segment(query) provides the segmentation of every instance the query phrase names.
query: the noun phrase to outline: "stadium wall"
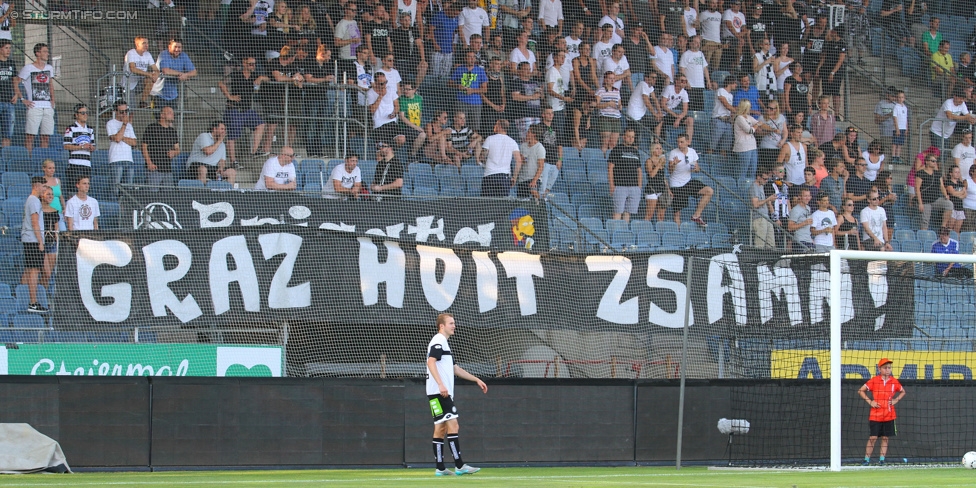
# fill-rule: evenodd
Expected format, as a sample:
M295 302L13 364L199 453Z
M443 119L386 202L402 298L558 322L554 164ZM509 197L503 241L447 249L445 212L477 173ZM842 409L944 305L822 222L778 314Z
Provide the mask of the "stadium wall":
M189 378L129 377L113 378L0 376L0 422L26 422L60 442L73 468L166 469L208 467L416 466L430 464L430 424L421 380L312 379L306 378ZM480 464L665 464L674 463L679 385L677 380L542 380L504 379L490 381L486 397L471 384L457 386L465 458ZM747 456L756 442L764 443L764 452L796 452L794 443L811 444L815 458L826 444L827 399L797 403L797 381L694 380L687 383L683 462L724 460L727 439L715 429L718 418L741 418L731 409L734 395L760 395L763 389L782 388L782 397L763 395L772 408L764 420L753 417L753 432L736 440L736 459ZM902 411L918 409L924 398L950 398L971 404L976 398L975 385L907 384L906 388L919 392L907 397ZM845 425L845 456L856 456L866 435L866 414ZM796 435L763 436L763 428L779 432L797 417L791 412L822 419L823 437L814 429L787 428ZM934 425L900 429L898 443L923 443ZM813 391L826 388L826 382L810 380L805 386ZM852 382L848 394L856 396Z

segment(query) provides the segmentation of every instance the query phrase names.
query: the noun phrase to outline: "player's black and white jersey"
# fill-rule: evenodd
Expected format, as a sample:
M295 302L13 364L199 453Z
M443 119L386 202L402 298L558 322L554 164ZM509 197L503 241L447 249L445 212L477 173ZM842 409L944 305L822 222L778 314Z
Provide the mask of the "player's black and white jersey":
M450 396L453 396L454 388L454 360L446 337L438 332L431 340L428 346L428 358L432 357L436 359L436 368L441 380L447 388ZM428 370L426 385L426 393L429 395L438 395L440 390L437 383Z

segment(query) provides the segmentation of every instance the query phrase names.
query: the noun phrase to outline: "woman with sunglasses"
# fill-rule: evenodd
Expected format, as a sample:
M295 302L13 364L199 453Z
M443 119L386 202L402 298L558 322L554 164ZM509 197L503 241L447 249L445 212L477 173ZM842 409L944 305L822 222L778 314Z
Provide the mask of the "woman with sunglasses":
M835 245L838 249L853 250L862 250L859 235L859 224L857 219L854 215L854 201L848 197L843 200L842 212L838 219L838 223L834 231L835 241Z
M761 137L758 152L758 162L761 168L769 168L773 166L782 147L785 144L788 137L788 123L786 117L780 112L780 105L778 101L774 100L766 103L766 110L759 120L760 124L757 128L757 132Z
M846 129L844 141L845 160L851 161L855 160L862 151L858 143L858 139L859 133L856 127L851 126Z
M873 140L869 145L867 150L862 153L862 157L867 163L867 168L865 172L865 178L873 182L878 178L878 173L882 166L885 156L882 149L882 143L878 140Z

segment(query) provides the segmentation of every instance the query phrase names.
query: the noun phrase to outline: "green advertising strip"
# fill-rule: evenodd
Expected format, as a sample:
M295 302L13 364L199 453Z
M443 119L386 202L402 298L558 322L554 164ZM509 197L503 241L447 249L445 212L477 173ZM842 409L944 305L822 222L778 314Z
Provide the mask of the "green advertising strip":
M133 376L182 376L217 377L232 376L281 377L283 368L283 349L279 346L254 346L190 344L21 344L13 348L0 346L0 374L17 375Z

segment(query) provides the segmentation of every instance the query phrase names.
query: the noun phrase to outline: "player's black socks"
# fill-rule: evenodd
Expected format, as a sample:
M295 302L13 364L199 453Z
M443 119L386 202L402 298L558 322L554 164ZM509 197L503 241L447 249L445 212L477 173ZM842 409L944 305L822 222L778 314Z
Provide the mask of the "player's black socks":
M436 464L436 468L439 470L445 470L446 468L444 462L443 451L444 443L444 439L440 438L433 438L432 440L434 453Z
M456 434L448 434L446 437L448 443L451 449L455 462L456 468L459 469L465 465L461 457L460 449L459 444L459 435L455 433Z

